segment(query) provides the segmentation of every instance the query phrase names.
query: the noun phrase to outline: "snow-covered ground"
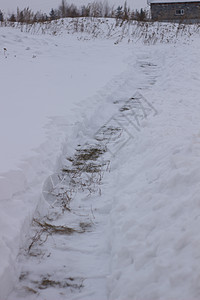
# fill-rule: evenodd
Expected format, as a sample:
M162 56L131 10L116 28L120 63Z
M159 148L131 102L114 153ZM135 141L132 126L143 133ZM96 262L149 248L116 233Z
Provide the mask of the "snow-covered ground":
M1 297L11 281L6 276L10 276L19 246L20 232L30 220L38 202L44 180L59 166L58 160L64 148L69 149L73 145L68 136L77 135L74 128L85 122L98 103L98 98L108 81L125 69L126 65L124 61L124 46L115 47L112 41L104 41L78 42L77 37L67 35L60 37L30 35L11 28L1 28L1 72L0 76L1 86L1 115L0 119L1 129L0 133L1 145L0 164L1 176L0 180L1 200L1 259L0 267L1 277ZM128 47L125 56L126 58L129 51Z
M200 292L199 279L200 275L199 262L200 241L199 226L199 168L200 134L199 117L200 71L198 26L163 25L123 26L115 28L111 22L91 21L91 28L84 31L81 20L79 25L54 24L51 28L0 28L1 89L0 136L1 141L0 164L0 300L4 300L15 285L8 299L130 299L199 299ZM84 146L105 141L96 136L102 133L103 128L109 128L112 138L106 139L106 151L102 156L107 169L96 173L101 179L88 177L94 189L88 187L90 198L83 187L81 174L77 177L76 186L81 185L82 193L77 189L67 210L61 215L58 207L49 207L42 192L45 180L49 183L48 176L54 173L61 174L61 170L67 167L69 157L77 158L77 144L83 152ZM63 230L65 225L78 230L71 235L60 235L41 229L47 221ZM119 136L113 135L114 130L119 131ZM35 221L30 229L33 216ZM39 229L41 236L36 236Z

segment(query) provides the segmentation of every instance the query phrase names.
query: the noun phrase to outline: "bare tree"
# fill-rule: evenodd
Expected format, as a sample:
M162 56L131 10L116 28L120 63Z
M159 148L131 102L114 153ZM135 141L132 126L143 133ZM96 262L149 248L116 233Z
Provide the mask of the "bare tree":
M4 20L3 12L0 10L0 22L3 22Z
M61 4L58 9L60 13L62 18L65 18L67 16L67 12L68 6L66 2L66 0L62 0Z
M103 4L103 17L105 17L106 18L111 16L111 9L107 1L108 0L105 0Z
M84 17L89 17L90 16L90 12L91 8L89 3L86 7L84 4L81 8L81 16Z

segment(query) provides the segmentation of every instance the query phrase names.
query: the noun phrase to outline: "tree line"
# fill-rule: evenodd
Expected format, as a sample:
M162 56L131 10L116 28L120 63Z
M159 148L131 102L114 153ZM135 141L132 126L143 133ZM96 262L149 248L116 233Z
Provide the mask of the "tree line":
M127 2L123 3L125 4L114 9L114 6L110 6L107 2L98 2L96 1L86 5L84 5L79 8L76 5L67 3L66 0L62 0L61 3L57 9L52 8L48 15L39 11L35 13L28 7L21 10L18 7L16 13L13 13L6 18L5 19L3 13L0 9L0 22L2 22L6 19L7 21L31 24L38 22L45 22L62 18L72 17L70 18L81 17L93 17L114 18L124 20L131 20L144 21L148 20L148 14L146 10L141 9L140 11L136 10L132 10L127 6Z

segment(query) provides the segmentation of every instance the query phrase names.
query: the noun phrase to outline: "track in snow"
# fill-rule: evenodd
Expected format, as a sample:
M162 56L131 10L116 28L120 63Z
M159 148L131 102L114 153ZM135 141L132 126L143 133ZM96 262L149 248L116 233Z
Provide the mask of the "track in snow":
M157 110L138 92L134 96L126 101L120 106L119 111L108 120L89 141L82 145L78 145L72 157L66 157L66 163L59 172L49 177L44 184L43 195L49 206L45 211L38 210L33 221L30 238L29 236L26 247L21 250L19 257L19 264L21 272L17 286L8 299L58 299L88 299L107 299L107 291L106 284L110 269L110 264L107 232L109 217L109 213L112 203L108 203L102 195L103 189L106 184L103 179L105 173L109 172L111 161L118 152L123 147L141 131L140 122L150 115L155 115ZM149 78L149 67L156 67L149 63L139 62L141 68L145 70L148 80L145 89L150 85L156 83L153 77Z

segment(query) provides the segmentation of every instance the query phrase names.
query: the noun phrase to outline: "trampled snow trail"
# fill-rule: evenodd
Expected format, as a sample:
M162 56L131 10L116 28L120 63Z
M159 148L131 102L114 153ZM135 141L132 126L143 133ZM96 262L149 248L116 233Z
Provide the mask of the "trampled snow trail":
M110 175L109 171L115 158L123 147L129 143L133 143L135 135L140 135L142 121L147 118L156 114L156 109L141 93L152 89L158 75L158 69L153 60L146 54L140 54L134 65L134 70L128 71L125 78L121 78L122 83L133 87L132 97L121 101L116 100L113 95L113 107L110 111L110 117L98 130L92 137L88 136L83 144L79 144L72 155L66 154L65 163L60 170L46 180L43 190L43 200L35 215L30 235L25 246L21 249L19 257L19 268L21 272L18 283L14 291L9 296L8 300L27 299L33 300L40 299L101 300L109 299L107 281L110 274L110 238L109 234L110 220L109 216L112 205L112 199L107 198L105 192ZM133 74L133 71L141 75L136 78Z

